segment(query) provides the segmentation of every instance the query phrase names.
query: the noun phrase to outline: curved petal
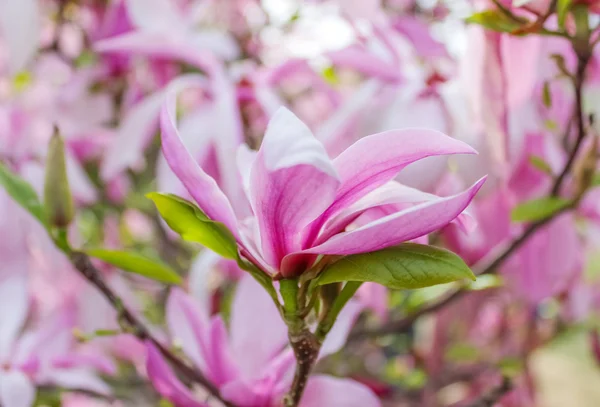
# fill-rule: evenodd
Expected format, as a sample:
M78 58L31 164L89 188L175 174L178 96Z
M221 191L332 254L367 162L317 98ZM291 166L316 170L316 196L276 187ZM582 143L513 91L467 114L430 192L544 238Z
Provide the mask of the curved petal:
M146 345L147 351L147 356L146 367L148 376L154 387L159 394L173 403L177 407L209 407L207 403L200 402L196 400L190 390L185 387L179 380L172 370L164 360L157 348L148 341Z
M7 46L9 53L7 60L8 60L10 72L15 73L23 69L36 52L39 44L40 30L41 25L37 0L21 0L17 1L0 1L0 33L3 43Z
M201 370L206 371L208 367L207 359L211 353L209 346L209 342L210 328L207 313L202 310L194 300L180 289L176 288L171 291L167 301L166 312L166 320L173 340L184 352Z
M53 369L49 378L52 383L62 388L69 389L78 389L91 391L100 394L108 395L112 392L110 386L101 379L96 374L89 370L84 368L73 368L71 369Z
M339 173L342 184L337 192L335 200L319 219L311 224L306 237L307 245L313 244L324 222L365 195L396 177L399 172L408 165L423 158L432 156L454 154L476 154L475 150L464 142L452 138L438 131L423 129L405 129L388 131L368 136L356 142L334 159L334 165Z
M230 325L231 346L241 371L246 377L251 378L282 350L287 342L287 330L272 300L265 291L250 275L246 274L238 283L232 305Z
M356 407L378 407L382 405L374 393L366 386L352 380L335 378L330 376L320 375L315 375L310 378L307 384L305 394L300 404L300 407L314 407L333 406Z
M1 303L0 308L0 362L4 362L9 355L15 343L15 341L27 318L29 302L26 279L23 274L5 279L0 285L0 299Z
M201 169L182 142L176 126L175 111L175 95L169 95L166 103L161 112L162 146L163 153L170 167L200 207L210 219L223 223L239 240L237 221L229 201L214 179L209 176Z
M344 345L351 330L359 315L364 308L364 305L358 301L351 300L342 310L338 316L333 327L327 336L321 348L319 356L320 358L338 352Z
M403 211L384 217L353 230L336 235L319 245L304 251L302 253L346 255L374 251L405 242L430 233L445 226L463 212L485 181L484 177L468 189L460 194L417 205Z
M286 108L280 108L270 121L262 144L251 171L251 204L258 221L264 258L276 268L285 255L301 248L301 230L321 214L332 202L339 184L336 172L321 143L315 139L308 127Z
M439 196L421 191L407 186L394 181L391 181L371 192L329 220L321 234L318 241L323 242L336 234L341 232L367 210L389 205L396 213L413 205L436 200L441 198ZM471 230L475 227L475 221L470 214L465 211L457 217L458 224L463 231L467 232Z
M32 407L35 400L35 387L28 377L24 373L17 371L4 371L0 370L0 405L7 407Z
M177 7L176 3L170 0L125 0L125 3L129 17L135 26L144 30L160 32L164 34L168 33L175 29L180 28L185 21L185 15Z

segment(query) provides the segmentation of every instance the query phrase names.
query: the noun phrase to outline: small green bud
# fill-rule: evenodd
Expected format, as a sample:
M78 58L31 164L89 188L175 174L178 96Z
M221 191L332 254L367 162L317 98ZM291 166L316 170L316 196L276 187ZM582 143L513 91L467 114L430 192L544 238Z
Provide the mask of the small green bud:
M44 203L49 225L64 228L68 226L73 219L74 215L74 204L69 185L67 175L64 146L64 142L60 136L56 128L49 144L47 159L44 190Z

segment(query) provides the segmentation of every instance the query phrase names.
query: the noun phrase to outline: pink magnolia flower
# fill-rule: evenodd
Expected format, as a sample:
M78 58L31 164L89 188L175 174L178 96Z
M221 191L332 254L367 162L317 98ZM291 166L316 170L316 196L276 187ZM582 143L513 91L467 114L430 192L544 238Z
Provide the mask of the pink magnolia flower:
M194 299L178 289L172 292L167 303L167 321L172 339L190 359L220 390L224 398L241 407L278 407L292 380L295 360L291 349L287 347L287 329L270 297L249 275L245 275L238 284L232 306L229 332L220 316L209 318L206 309L198 306ZM340 379L324 375L315 375L309 381L301 406L306 407L341 405L348 407L376 407L380 405L374 394L365 386L348 379ZM197 407L208 406L201 394L195 394L180 382L155 348L148 343L147 371L150 379L159 393L179 407ZM332 331L323 345L320 357L336 352L344 345L347 334L363 306L352 300L341 313Z
M464 192L451 197L428 200L423 198L420 204L390 214L384 211L373 217L372 221L352 230L344 231L363 214L388 202L390 192L378 196L378 188L388 183L407 165L428 156L475 152L470 146L432 130L410 129L384 132L363 138L332 160L327 155L322 145L296 116L283 107L271 119L259 152L254 152L243 148L239 151L238 160L252 214L245 218L238 218L230 202L212 178L200 168L182 143L176 127L174 98L170 98L161 115L163 153L170 167L208 217L225 225L231 230L244 256L270 275L294 276L306 270L314 261L316 255L344 255L374 251L414 239L432 232L448 224L461 214L483 183L483 178ZM406 198L404 188L397 188L396 203Z
M74 316L70 309L66 307L52 317L44 319L38 326L20 334L29 312L29 301L26 283L26 279L21 276L15 276L0 281L0 297L2 301L0 308L0 403L5 407L28 407L33 405L36 385L53 385L65 388L83 389L109 395L110 389L94 372L98 370L112 375L115 369L111 362L96 354L75 349L72 331L74 327Z

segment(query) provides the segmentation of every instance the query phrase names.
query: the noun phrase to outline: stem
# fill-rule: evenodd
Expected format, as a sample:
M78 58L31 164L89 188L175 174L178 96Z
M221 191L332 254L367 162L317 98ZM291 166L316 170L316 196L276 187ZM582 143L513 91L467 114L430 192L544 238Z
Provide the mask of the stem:
M197 383L203 386L210 394L213 397L228 407L234 407L234 405L224 400L219 391L203 374L180 359L151 335L147 328L143 324L124 304L121 298L115 294L102 278L100 273L91 262L89 258L85 253L75 251L68 253L70 261L77 270L93 285L98 289L118 313L120 319L130 327L132 332L139 340L151 342L162 354L177 371L191 383Z
M305 298L298 298L300 293L297 279L285 279L280 281L280 290L284 303L284 319L288 328L288 336L290 345L294 353L297 362L293 381L289 391L283 400L286 407L298 407L303 394L309 377L313 367L317 360L320 351L321 343L315 335L309 329L304 319L300 314L303 310L302 308L305 303Z

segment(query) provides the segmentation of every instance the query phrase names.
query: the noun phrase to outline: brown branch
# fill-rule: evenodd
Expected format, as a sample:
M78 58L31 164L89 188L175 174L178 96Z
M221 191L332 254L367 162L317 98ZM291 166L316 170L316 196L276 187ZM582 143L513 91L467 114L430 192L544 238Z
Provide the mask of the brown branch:
M151 342L162 354L169 362L188 382L202 385L209 393L213 397L228 407L234 407L234 405L223 399L218 389L199 371L192 367L172 353L169 349L162 344L156 339L152 335L144 325L124 304L121 298L117 296L102 278L100 273L91 262L89 257L84 253L75 251L69 254L69 258L76 269L93 285L98 289L118 313L121 321L125 322L132 332L139 340Z
M464 407L492 407L505 395L512 390L513 386L509 378L503 377L501 384L496 387L491 389L485 394L484 394L478 399L468 404L464 405Z

